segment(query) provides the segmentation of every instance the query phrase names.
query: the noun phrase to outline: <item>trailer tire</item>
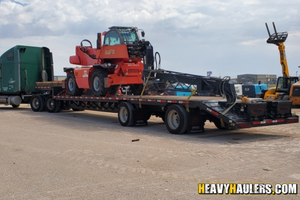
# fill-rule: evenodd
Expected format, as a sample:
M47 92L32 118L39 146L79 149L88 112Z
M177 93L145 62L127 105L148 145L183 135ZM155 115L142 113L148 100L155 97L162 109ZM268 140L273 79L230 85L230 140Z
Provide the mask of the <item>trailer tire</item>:
M96 70L92 75L90 84L92 91L95 96L105 96L109 91L109 89L104 87L104 78L107 77L107 71L99 69L100 70Z
M122 102L119 107L118 116L119 123L123 126L132 126L133 124L133 112L134 108L133 108L132 104L131 104L127 102Z
M35 112L40 112L44 110L45 106L45 98L41 95L33 95L31 98L30 103L31 109Z
M176 104L177 105L171 105L167 110L165 116L165 123L167 128L170 133L177 134L182 134L186 132L187 131L188 123L188 115L186 110L181 106Z
M79 86L77 85L75 77L73 72L70 72L67 76L66 81L66 85L67 93L72 96L80 96L82 94L83 90L77 87Z
M58 101L54 99L52 99L52 96L48 96L46 99L46 108L49 113L55 113L59 112L61 108L61 104L60 101Z

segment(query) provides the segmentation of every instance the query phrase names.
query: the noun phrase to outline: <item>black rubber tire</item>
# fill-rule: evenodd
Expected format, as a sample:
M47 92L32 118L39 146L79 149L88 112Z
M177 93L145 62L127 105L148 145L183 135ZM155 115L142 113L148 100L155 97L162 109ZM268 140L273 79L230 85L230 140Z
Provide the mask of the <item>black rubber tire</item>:
M56 113L60 111L61 107L61 102L54 99L52 99L52 96L48 96L46 99L46 108L49 113Z
M45 98L41 95L33 95L31 98L30 103L31 109L35 112L40 112L44 110L45 106Z
M69 72L69 74L67 76L66 81L66 85L67 93L72 96L80 96L82 94L83 90L77 87L79 86L77 85L75 77L73 72Z
M188 116L187 112L185 108L179 105L175 104L176 105L171 105L167 110L165 116L165 123L167 128L170 133L175 134L182 134L186 132L187 131L188 123Z
M134 121L133 120L133 112L134 108L133 108L132 104L131 104L127 102L122 102L119 107L118 116L119 123L123 126L132 126Z
M132 84L134 85L130 85L130 89L133 95L140 95L142 92L143 88L143 84Z
M96 96L105 96L109 91L109 89L108 88L104 88L104 78L107 77L107 71L99 69L100 70L96 70L92 75L90 84L92 91L95 97Z

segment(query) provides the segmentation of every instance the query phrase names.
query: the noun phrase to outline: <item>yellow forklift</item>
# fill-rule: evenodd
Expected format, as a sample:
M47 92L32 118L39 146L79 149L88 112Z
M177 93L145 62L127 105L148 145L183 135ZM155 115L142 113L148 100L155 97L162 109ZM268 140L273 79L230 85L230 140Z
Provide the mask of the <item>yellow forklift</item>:
M284 43L288 36L288 32L277 32L276 29L274 22L273 23L274 32L271 36L267 23L265 23L269 37L267 41L267 43L274 44L277 46L280 54L280 63L282 67L282 76L277 79L276 87L272 88L263 92L263 97L266 100L291 100L293 105L295 106L300 105L300 86L299 79L298 77L290 76L287 63Z

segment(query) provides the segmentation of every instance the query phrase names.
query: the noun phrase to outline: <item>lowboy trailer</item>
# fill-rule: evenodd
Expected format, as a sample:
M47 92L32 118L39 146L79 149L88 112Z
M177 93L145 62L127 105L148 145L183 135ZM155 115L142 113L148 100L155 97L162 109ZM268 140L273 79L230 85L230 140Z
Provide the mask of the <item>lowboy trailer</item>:
M291 101L265 101L261 99L247 99L247 102L242 99L238 99L233 102L228 102L228 100L221 97L213 96L192 96L188 97L184 96L136 95L113 95L102 97L98 97L87 94L80 96L70 96L65 91L65 85L64 81L60 84L51 82L37 83L36 89L40 91L40 95L33 95L31 102L31 107L33 111L43 111L45 106L48 112L57 112L63 109L84 110L88 110L112 112L118 113L118 119L120 124L124 126L147 125L147 122L151 115L159 116L164 121L169 132L175 134L182 134L188 132L203 132L206 120L214 123L218 129L224 129L224 130L283 124L294 123L298 123L298 116L291 113Z

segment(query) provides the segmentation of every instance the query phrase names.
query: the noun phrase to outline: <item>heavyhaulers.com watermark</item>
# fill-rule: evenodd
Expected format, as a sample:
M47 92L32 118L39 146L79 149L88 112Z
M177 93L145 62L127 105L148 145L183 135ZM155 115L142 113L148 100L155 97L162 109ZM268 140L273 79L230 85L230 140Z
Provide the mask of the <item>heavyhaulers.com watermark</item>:
M294 183L290 183L274 184L274 185L266 183L199 183L198 186L198 193L201 194L208 194L212 195L229 194L251 195L253 194L258 195L294 195L298 194L298 184Z

